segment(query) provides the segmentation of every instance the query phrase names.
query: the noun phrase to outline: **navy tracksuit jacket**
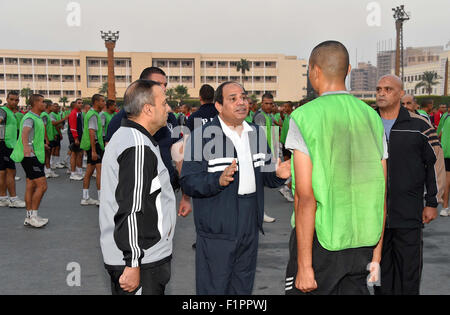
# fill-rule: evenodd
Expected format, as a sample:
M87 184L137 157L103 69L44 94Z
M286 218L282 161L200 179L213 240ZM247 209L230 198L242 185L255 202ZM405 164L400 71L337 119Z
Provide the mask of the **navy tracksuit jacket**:
M208 260L207 266L221 265L224 261L231 261L230 256L241 250L227 246L222 246L220 251L214 250L214 255L208 255L208 243L215 243L223 241L233 242L238 246L242 236L239 232L239 218L242 211L238 206L246 203L242 203L238 194L239 180L239 161L237 161L238 169L234 176L234 181L224 188L220 186L219 179L225 168L231 164L233 159L238 160L236 151L230 139L226 137L222 130L217 116L212 121L195 130L188 139L186 147L180 182L184 192L193 198L194 218L197 236L201 238L201 242L197 242L197 257L196 265L205 265L203 260ZM277 177L275 173L276 161L272 161L270 152L264 132L256 124L249 124L254 131L248 133L253 161L256 187L254 202L255 222L256 240L247 250L257 254L258 238L258 230L264 233L262 228L264 213L264 186L275 188L284 184L285 180ZM226 282L230 281L229 277L233 277L237 272L232 266L226 266L224 270L197 270L197 294L251 294L252 283L243 290L236 289L230 292ZM254 274L256 266L256 256L254 265L250 264L248 269L244 273ZM204 248L198 248L199 244L205 244ZM209 248L216 248L216 246L209 246ZM224 277L224 273L230 276ZM198 287L200 282L202 288Z

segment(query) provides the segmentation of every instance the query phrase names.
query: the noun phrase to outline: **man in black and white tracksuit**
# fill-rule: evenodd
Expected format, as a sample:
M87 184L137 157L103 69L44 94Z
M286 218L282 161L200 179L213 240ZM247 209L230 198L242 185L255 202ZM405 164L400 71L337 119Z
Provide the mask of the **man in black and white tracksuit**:
M124 97L124 107L129 118L123 120L121 126L111 139L105 150L102 172L102 192L100 202L99 220L101 232L100 240L105 266L111 277L112 294L134 294L140 292L144 294L164 294L165 287L170 278L171 270L172 243L176 221L175 198L167 169L162 161L157 143L152 137L167 121L168 108L163 89L154 81L138 80L129 86Z

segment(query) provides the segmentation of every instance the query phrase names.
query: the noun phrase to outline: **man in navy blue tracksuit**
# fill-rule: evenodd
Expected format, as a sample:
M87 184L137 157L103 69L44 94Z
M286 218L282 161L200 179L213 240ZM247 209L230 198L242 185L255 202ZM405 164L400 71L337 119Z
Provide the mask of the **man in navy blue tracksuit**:
M273 163L264 132L255 125L244 121L248 113L248 103L246 93L240 84L233 82L225 82L217 88L215 95L215 106L220 114L201 128L195 128L186 145L180 183L185 193L193 198L194 218L197 234L196 267L196 283L197 295L213 295L220 294L231 295L252 294L256 265L258 242L258 231L263 232L262 228L264 211L264 185L273 188L281 186L290 175L290 161Z

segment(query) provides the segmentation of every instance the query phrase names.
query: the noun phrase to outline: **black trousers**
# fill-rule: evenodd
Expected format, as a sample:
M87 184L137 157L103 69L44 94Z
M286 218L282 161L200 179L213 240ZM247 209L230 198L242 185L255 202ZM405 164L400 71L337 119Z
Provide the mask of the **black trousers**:
M375 287L375 295L418 295L420 292L420 284L423 265L423 233L422 228L406 229L392 229L386 228L384 235L383 248L381 264L381 287Z
M296 231L294 227L289 244L289 260L286 272L286 280L285 295L370 295L367 285L367 279L369 272L367 267L372 259L374 247L365 247L335 251L329 251L322 247L319 242L315 233L314 236L312 254L312 261L315 277L317 284L317 289L308 293L303 293L295 287L295 281L297 273L297 248Z
M141 267L140 272L140 285L135 291L131 292L127 292L121 289L119 282L120 277L123 273L123 269L111 269L107 270L110 276L111 280L111 287L112 295L135 295L140 290L142 295L164 295L165 288L170 279L171 273L171 260L160 265L152 267Z
M258 245L259 237L257 223L257 202L256 193L245 196L239 196L238 201L238 220L237 235L235 239L226 239L214 238L203 235L197 234L196 249L196 289L197 295L251 295L252 293L256 269Z

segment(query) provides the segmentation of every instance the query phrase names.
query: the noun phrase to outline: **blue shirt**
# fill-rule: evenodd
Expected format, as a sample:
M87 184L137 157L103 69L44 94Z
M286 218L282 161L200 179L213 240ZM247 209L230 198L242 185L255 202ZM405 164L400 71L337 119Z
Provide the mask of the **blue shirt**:
M396 120L397 119L389 120L381 118L383 123L387 139L388 141L389 139L391 130Z
M186 123L186 125L190 130L192 132L196 126L195 127L194 121L196 118L202 120L202 124L200 126L205 124L213 120L214 117L218 115L218 112L213 103L208 103L210 104L203 104L199 109L199 110L192 114L191 114Z

